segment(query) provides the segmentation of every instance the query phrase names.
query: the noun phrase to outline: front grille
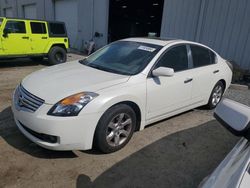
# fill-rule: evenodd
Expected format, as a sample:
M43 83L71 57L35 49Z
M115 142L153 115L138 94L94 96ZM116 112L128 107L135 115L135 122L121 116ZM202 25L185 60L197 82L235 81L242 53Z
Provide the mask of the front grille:
M27 91L21 84L16 90L15 97L15 101L17 109L23 110L31 112L35 112L45 101Z
M36 132L30 129L24 125L19 121L19 123L23 129L25 129L28 133L37 138L43 141L50 143L57 143L58 139L58 137L56 136L44 134Z

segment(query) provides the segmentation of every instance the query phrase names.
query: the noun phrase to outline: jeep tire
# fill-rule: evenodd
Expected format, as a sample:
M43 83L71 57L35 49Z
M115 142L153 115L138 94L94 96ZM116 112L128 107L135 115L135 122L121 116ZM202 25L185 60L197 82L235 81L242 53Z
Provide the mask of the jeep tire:
M60 64L66 62L67 58L66 50L64 48L57 46L55 46L51 48L48 54L48 59L50 64L53 65Z

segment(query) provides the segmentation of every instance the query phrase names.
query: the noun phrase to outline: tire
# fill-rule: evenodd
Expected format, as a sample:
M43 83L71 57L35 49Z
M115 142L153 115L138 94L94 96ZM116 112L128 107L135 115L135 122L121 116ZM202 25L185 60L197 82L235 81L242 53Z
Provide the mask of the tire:
M67 58L66 50L64 48L57 46L55 46L51 48L48 54L49 63L53 65L60 64L66 62Z
M39 62L43 61L44 57L31 57L30 59L35 62Z
M212 91L207 105L205 106L209 109L213 109L218 105L222 98L225 88L224 84L220 81L218 82L217 82Z
M121 104L114 106L107 110L100 119L95 132L94 141L94 146L99 150L104 153L111 153L119 150L125 146L128 143L132 136L134 132L136 125L136 115L133 109L129 106L125 104Z

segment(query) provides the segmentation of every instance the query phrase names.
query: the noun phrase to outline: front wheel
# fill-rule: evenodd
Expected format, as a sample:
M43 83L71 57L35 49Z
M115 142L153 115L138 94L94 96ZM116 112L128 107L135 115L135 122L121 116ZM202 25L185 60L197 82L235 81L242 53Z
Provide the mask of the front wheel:
M61 47L57 46L55 46L51 48L48 55L49 63L53 65L60 64L66 62L67 58L67 54L65 49Z
M214 87L211 93L207 106L210 109L214 109L218 104L221 100L224 92L225 87L223 83L220 80Z
M107 110L101 118L97 126L95 134L94 143L97 148L101 151L105 153L109 153L114 152L121 149L122 148L128 143L132 136L135 129L136 123L136 115L133 109L129 106L125 104L121 104L114 106Z

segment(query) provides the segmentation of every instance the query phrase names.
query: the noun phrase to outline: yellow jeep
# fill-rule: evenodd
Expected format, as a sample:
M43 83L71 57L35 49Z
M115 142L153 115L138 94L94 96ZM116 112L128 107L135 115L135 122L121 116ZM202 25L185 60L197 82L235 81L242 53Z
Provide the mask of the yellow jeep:
M0 17L0 59L16 58L23 57L28 57L34 60L41 60L46 56L51 64L57 64L66 62L67 58L67 50L69 47L69 41L67 35L65 24L62 22L46 21L36 20L20 19Z

